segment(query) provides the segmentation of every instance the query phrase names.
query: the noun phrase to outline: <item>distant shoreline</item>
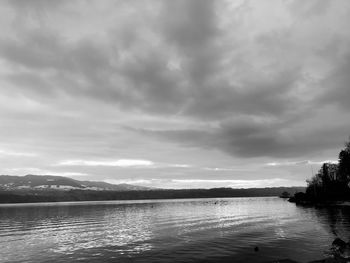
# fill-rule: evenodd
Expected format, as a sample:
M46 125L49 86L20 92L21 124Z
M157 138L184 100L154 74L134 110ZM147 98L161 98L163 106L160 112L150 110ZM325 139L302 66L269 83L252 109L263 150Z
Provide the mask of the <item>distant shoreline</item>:
M320 207L339 207L350 206L350 201L348 200L326 201L328 202L312 201L303 201L305 200L300 201L296 201L292 199L293 200L288 200L289 202L294 203L297 205L305 206Z
M153 190L146 190L136 191L132 190L128 191L104 191L82 190L70 190L66 191L50 190L0 190L0 203L25 203L48 202L82 201L100 201L123 200L173 199L200 198L213 198L246 197L256 197L279 196L284 191L294 192L303 190L303 187L277 187L275 188L258 188L240 189L224 188L202 189L175 189Z
M349 198L331 198L321 197L317 198L307 193L299 192L295 194L293 194L295 195L288 199L289 202L294 203L297 205L305 206L318 207L326 207L345 206L350 206L350 202Z

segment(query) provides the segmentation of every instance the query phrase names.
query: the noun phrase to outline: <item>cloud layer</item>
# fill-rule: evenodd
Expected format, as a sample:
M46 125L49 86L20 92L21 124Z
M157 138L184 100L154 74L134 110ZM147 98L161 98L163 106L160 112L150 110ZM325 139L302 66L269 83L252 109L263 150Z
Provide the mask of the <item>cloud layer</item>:
M275 178L276 171L266 168L264 163L285 163L311 160L336 159L337 152L350 134L350 88L350 33L346 29L350 19L350 3L346 1L260 1L256 0L236 1L185 0L175 1L54 1L31 0L27 1L6 1L0 8L0 80L1 89L0 100L0 157L4 165L3 172L34 166L39 169L65 173L69 172L87 174L93 179L112 180L131 178L143 180L155 178L176 180L188 176L187 180L210 180L217 176L216 172L207 170L200 178L194 167L215 167L223 171L237 165L243 171L248 165L254 170L221 175L228 180ZM281 179L302 182L308 177L303 170L283 166L278 175ZM192 168L178 171L180 167L164 165L152 172L135 170L119 172L120 166L134 168L137 160L150 162L136 164L139 168L159 164L186 164ZM74 165L54 166L68 160L75 161ZM14 153L31 153L22 158Z

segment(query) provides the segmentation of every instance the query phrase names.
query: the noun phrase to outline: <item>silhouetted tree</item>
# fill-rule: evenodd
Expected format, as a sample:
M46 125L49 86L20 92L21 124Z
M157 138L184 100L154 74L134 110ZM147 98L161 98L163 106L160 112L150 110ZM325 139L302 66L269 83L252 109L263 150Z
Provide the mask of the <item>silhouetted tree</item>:
M349 141L345 143L345 147L339 154L339 168L338 170L339 180L347 184L349 183L350 175L350 139L349 137Z
M330 180L333 181L333 182L338 180L338 164L336 163L327 163L328 171Z
M308 185L306 191L306 195L311 199L318 200L341 199L350 198L350 190L349 186L350 176L350 137L349 141L345 143L345 149L341 150L339 154L339 164L331 163L324 163L321 167L319 171L310 180L306 180Z

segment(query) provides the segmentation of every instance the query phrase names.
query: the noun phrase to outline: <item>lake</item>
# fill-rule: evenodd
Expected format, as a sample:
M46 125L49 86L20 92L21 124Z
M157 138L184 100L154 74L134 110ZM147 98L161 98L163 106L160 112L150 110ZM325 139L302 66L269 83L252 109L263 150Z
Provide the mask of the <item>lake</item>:
M188 199L125 201L74 202L0 205L0 262L7 262L171 262L264 262L275 259L288 258L302 262L322 258L336 235L346 240L350 237L350 207L326 209L303 208L276 197L252 198ZM256 246L260 251L253 251Z

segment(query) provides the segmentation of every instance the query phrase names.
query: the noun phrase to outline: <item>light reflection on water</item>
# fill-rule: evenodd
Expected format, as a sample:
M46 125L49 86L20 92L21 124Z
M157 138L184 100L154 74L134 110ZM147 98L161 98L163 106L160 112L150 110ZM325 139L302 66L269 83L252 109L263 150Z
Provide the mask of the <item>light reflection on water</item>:
M310 260L321 258L336 235L344 239L350 237L350 208L319 209L298 207L279 198L227 198L223 199L150 200L140 201L115 201L97 202L0 205L0 262L67 262L71 261L96 262L193 262L201 261L214 262L249 262L261 262L286 257L303 262ZM252 250L256 245L260 248L259 253Z

